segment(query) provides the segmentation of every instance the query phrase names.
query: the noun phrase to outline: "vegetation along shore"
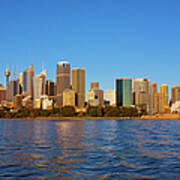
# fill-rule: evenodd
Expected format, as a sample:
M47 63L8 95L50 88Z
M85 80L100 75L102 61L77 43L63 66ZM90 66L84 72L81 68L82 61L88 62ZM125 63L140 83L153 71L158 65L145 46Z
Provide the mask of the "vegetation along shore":
M150 119L180 119L180 114L161 114L153 115L151 116L146 114L146 112L142 111L139 112L136 108L130 107L120 107L108 106L104 107L100 106L94 107L88 107L86 111L87 112L76 112L75 108L72 106L64 106L66 107L58 108L54 108L50 110L35 109L31 109L23 107L19 109L15 110L10 109L6 108L1 108L0 111L0 118L3 119L48 119L65 120L72 119L70 120L75 120L96 119L145 119L143 120Z

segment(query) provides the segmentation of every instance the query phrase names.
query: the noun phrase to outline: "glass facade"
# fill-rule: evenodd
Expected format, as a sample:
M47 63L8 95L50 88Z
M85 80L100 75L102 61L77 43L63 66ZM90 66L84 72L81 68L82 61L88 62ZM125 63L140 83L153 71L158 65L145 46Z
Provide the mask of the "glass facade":
M131 96L132 88L132 80L130 79L117 79L116 82L116 102L117 106L130 107L131 105L131 98L132 94Z
M29 72L25 72L27 71L23 72L23 84L24 88L23 86L24 90L23 88L24 92L28 92L28 88L29 84L28 79Z

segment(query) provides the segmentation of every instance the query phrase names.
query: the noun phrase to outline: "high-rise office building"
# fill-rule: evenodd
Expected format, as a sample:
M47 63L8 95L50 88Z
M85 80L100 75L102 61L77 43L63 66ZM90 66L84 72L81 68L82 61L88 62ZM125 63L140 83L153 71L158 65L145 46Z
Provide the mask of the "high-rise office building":
M19 86L20 90L19 88L19 94L22 94L23 92L23 73L20 73L19 76Z
M71 89L67 89L63 91L63 106L75 106L75 93L76 95L75 90Z
M142 109L147 110L145 111L149 113L149 80L145 78L136 78L138 79L133 79L132 84L132 89L133 105L135 105L138 109Z
M99 82L92 82L91 84L91 88L92 89L88 90L88 105L93 106L104 105L104 91L99 89Z
M154 113L163 113L164 112L163 103L163 97L161 93L157 92L155 94L154 102L155 100L154 105L155 105L154 109Z
M34 70L33 65L30 65L30 67L26 69L23 73L23 92L25 96L31 96L32 99L33 97L33 84Z
M151 115L155 113L155 93L157 93L157 83L155 82L150 82L149 85L149 104L150 108L149 112Z
M178 101L180 101L180 86L173 86L171 90L171 104L174 104Z
M2 101L5 100L6 100L6 88L4 88L4 87L1 83L0 86L0 105Z
M111 105L115 105L116 103L116 99L115 101L116 97L116 93L115 92L117 91L113 90L105 90L104 93L104 98L105 104Z
M16 80L11 80L7 83L7 87L6 100L11 101L13 101L13 97L17 95L18 93L19 95L19 80L18 79Z
M18 109L22 107L22 95L21 94L17 94L17 95L13 97L13 100L14 108Z
M46 95L51 96L55 96L55 83L50 80L49 80L47 81L46 82Z
M80 108L84 107L85 101L85 69L83 68L73 68L72 71L72 89L75 90L76 96L76 106Z
M34 100L40 99L41 97L41 96L45 95L45 88L46 74L46 70L43 71L39 74L35 76L34 75L33 82L33 90Z
M168 86L165 84L164 84L160 86L160 92L162 96L163 102L163 111L166 112L166 108L167 110L169 108L169 104L168 100L169 102L168 97Z
M131 105L132 99L131 99L132 97L132 93L131 95L132 89L132 79L126 78L119 78L121 79L116 79L116 105L119 106L126 107L130 107Z
M57 63L56 75L57 91L57 104L60 108L63 104L63 92L65 89L69 89L70 87L70 64L68 62L64 61Z

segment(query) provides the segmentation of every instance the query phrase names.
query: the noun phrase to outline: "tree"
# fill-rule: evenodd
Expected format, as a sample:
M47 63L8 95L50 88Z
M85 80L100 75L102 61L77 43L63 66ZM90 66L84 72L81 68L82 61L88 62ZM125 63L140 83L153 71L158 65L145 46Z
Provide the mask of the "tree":
M61 108L62 116L65 117L71 117L75 116L75 108L72 106L65 106Z
M120 114L119 108L117 107L110 106L106 106L104 109L104 116L107 117L118 117Z
M98 105L97 108L97 117L102 117L103 115L103 109L101 105Z
M95 117L97 117L97 107L93 107L89 106L87 110L87 114L90 116Z

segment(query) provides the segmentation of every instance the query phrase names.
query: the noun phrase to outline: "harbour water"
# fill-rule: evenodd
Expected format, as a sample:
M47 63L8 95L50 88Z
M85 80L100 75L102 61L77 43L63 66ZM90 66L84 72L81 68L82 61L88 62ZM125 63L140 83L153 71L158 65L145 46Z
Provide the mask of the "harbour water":
M66 121L56 120L0 120L0 179L59 179L148 179L180 179L180 121L176 120L80 120L70 120Z

